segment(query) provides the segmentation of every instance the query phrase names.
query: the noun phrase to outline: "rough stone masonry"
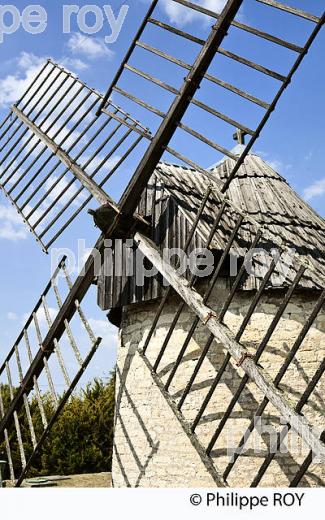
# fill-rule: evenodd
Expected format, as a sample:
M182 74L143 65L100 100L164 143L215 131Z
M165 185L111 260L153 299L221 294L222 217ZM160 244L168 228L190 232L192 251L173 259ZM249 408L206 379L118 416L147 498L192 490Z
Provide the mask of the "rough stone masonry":
M215 487L218 483L199 450L195 447L155 382L149 368L139 353L157 310L158 301L148 304L135 304L124 308L119 338L117 379L115 445L113 459L113 483L115 487L131 486L154 487ZM277 373L317 300L318 294L312 291L305 291L294 295L259 362L274 380ZM325 355L325 314L321 313L317 318L279 386L294 407ZM263 415L262 430L255 429L248 442L244 453L237 461L227 481L230 487L249 487L269 450L274 433L283 429L277 410L269 403ZM232 448L236 448L263 396L254 383L249 381L210 455L218 471L222 473L227 465ZM197 437L203 447L207 446L240 382L244 372L230 362L196 430ZM277 454L260 483L261 486L286 487L309 452L296 434L289 432L283 452ZM226 354L222 346L214 341L182 409L185 420L192 421L196 415ZM272 290L263 296L241 341L253 352L262 339L275 314L283 292ZM170 392L176 403L185 388L208 336L208 331L199 324L173 381ZM158 369L158 375L165 383L194 317L193 313L183 311ZM169 299L147 351L149 362L154 363L179 303L178 296ZM324 430L324 398L325 382L323 377L302 412L312 425ZM235 297L224 321L232 331L236 332L251 301L250 292L242 291ZM301 482L301 486L320 486L325 484L324 464L314 463ZM208 304L217 311L222 309L227 289L225 280L217 289Z

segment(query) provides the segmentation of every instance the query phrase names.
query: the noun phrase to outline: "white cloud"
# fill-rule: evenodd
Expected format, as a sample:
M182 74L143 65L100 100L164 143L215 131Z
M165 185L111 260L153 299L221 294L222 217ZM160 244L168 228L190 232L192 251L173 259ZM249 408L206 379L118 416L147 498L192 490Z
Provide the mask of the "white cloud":
M106 172L104 171L109 171L120 161L121 157L122 156L116 155L115 155L110 158L105 163L100 170L101 171ZM104 156L99 155L95 157L94 158L89 165L85 170L89 175L101 164L104 159ZM91 156L85 155L82 162L85 163L89 160Z
M7 319L11 321L16 321L18 319L18 315L16 313L12 312L8 312L7 315Z
M23 50L17 59L17 64L20 69L24 70L28 70L32 68L41 68L44 64L44 59L43 57L39 57L33 54L34 53L29 53L24 51Z
M63 67L67 69L71 69L81 71L85 70L89 68L89 65L82 60L78 58L72 58L66 57L62 59L60 63Z
M70 38L67 44L68 49L75 55L77 54L86 56L88 58L96 59L105 57L110 59L114 56L114 52L108 48L103 39L96 37L87 37L79 33L73 33Z
M203 23L207 24L211 23L211 18L205 15L181 5L176 3L172 0L163 0L162 5L171 22L180 25L185 25L194 22L199 21ZM209 10L219 13L221 12L225 5L227 0L194 0L193 3L201 6Z
M28 231L16 210L12 207L8 205L0 205L0 239L6 239L12 241L25 240L28 236Z
M37 320L40 327L44 326L48 327L48 318L43 307L41 307L37 310L36 314ZM58 313L58 309L52 308L53 307L48 307L48 313L51 321L53 322L56 317ZM27 313L22 314L20 320L22 324L23 325L24 325L30 316L30 312L25 312ZM31 326L36 332L35 326L32 322ZM16 316L17 320L18 316Z
M47 316L43 307L42 307L38 309L37 314L38 321L40 325L47 325L48 327L48 316ZM51 322L53 322L58 313L58 309L52 308L53 307L48 307L48 312Z
M56 185L52 190L48 196L48 201L53 202L63 191L63 194L60 199L57 203L63 205L67 204L70 200L76 193L78 189L74 183L68 189L67 187L69 182L63 177ZM52 174L51 178L46 181L45 186L46 190L49 190L58 179L58 177ZM75 199L71 205L77 205L81 203L85 200L85 195L81 192Z
M281 159L278 159L271 156L268 152L260 151L256 151L256 154L262 158L271 168L281 175L285 176L286 173L292 168L292 164L283 162Z
M20 240L24 240L31 236L27 225L23 221L23 220L14 207L8 204L0 204L0 239L10 240L11 241L16 242ZM43 205L31 216L30 221L32 226L40 217L47 206ZM31 206L27 205L23 212L25 216L32 210ZM40 232L47 220L46 217L42 224L36 230Z
M49 325L48 318L52 324L58 313L58 309L53 308L51 307L47 307L48 314L46 314L43 306L36 311L36 316L37 322L42 339L44 339L49 329ZM33 320L29 326L29 335L35 338L39 337L38 336L36 326L34 320ZM30 312L26 312L21 315L15 319L19 319L22 326L25 325L30 316Z
M36 56L32 53L22 52L16 61L16 70L15 74L11 74L0 80L0 106L5 107L17 101L27 89L37 74L44 65L46 59L43 57Z
M6 107L16 102L22 96L46 62L47 58L43 56L36 56L34 53L23 52L14 60L15 72L0 79L0 107ZM62 66L72 71L79 71L87 69L90 66L78 58L65 57L60 60L54 60L61 63ZM43 94L46 87L44 86L38 93L39 96ZM69 82L67 82L66 87L68 93ZM94 46L99 45L95 41ZM74 80L71 77L70 83ZM48 110L52 107L49 105Z
M315 197L319 197L325 194L325 177L315 182L314 182L304 190L303 194L304 198L308 201L314 198Z
M271 167L273 169L280 174L285 172L292 168L292 165L283 163L281 160L274 159L272 160L267 160L267 162Z
M15 242L19 240L25 240L27 237L27 233L25 229L21 228L16 228L12 223L8 222L3 222L0 226L0 239L4 239Z
M115 348L117 343L117 339L118 335L116 327L110 324L108 320L104 320L91 318L88 321L95 335L102 338L102 345L111 348Z
M93 318L89 318L89 323L93 330L95 334L102 337L108 334L110 335L115 334L112 327L109 322L108 320L97 319Z

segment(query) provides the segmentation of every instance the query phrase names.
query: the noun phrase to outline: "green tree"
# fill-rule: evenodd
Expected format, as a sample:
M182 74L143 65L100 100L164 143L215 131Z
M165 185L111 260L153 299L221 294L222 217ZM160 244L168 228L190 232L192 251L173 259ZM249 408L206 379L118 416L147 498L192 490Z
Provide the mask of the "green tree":
M29 476L44 475L66 475L88 473L94 473L111 470L111 464L113 444L115 391L115 374L113 374L106 385L102 380L96 379L83 390L75 394L69 399L54 425L49 436L39 453L35 458L29 472ZM27 461L32 452L32 447L26 415L23 410L20 414L20 422ZM36 436L38 439L43 431L41 415L35 396L29 400ZM10 443L15 467L21 468L19 448L13 427L10 432ZM54 404L49 394L43 398L46 415L49 419L54 413ZM5 397L5 408L9 401L8 389L3 388L2 393ZM0 444L0 453L5 453L5 446Z

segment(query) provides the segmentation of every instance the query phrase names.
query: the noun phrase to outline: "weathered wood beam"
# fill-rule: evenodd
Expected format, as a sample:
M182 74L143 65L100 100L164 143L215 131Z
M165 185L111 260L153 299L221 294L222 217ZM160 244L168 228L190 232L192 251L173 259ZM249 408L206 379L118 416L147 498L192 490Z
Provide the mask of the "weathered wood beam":
M237 364L240 362L241 366L246 373L255 383L262 392L276 408L280 414L302 438L318 458L320 457L325 461L325 446L319 439L308 422L297 413L281 391L275 387L268 373L262 368L258 366L253 359L246 357L247 351L242 345L235 340L233 335L227 327L218 321L214 314L212 309L203 303L203 298L196 290L191 287L186 279L178 274L176 270L168 263L164 260L156 245L149 239L137 232L134 237L136 243L139 249L164 277L189 307L199 318L214 336L216 340L224 346Z
M101 205L109 204L118 212L118 207L113 200L106 194L104 190L97 185L81 168L77 163L73 161L69 155L35 124L19 109L13 105L12 110L25 125L49 148L76 177L82 184Z

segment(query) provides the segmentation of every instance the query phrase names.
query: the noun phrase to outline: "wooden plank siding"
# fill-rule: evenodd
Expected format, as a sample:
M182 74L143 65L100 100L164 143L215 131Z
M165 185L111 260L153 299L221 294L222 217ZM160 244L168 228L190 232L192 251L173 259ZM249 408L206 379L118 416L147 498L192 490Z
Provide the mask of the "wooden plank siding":
M129 304L153 300L162 296L163 288L161 275L157 275L151 278L146 278L144 286L137 286L135 276L126 276L127 266L133 265L134 271L136 261L135 248L125 247L125 241L119 239L113 244L112 253L112 275L105 275L109 268L107 261L103 266L103 270L98 279L98 305L104 310L116 308ZM151 239L159 246L161 251L165 248L180 248L183 252L185 244L191 225L174 201L164 189L155 176L148 185L143 194L137 210L139 214L149 219L152 227ZM203 247L203 239L196 233L189 249L189 254L193 249ZM139 250L137 254L146 267L150 267Z

